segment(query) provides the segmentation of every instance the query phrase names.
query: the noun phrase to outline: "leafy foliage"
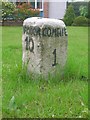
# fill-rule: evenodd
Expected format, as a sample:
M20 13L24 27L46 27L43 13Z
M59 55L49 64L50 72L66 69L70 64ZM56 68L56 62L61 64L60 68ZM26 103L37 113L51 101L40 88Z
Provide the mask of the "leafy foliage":
M80 16L80 11L79 10L80 6L86 6L88 9L88 2L68 2L67 6L70 6L68 5L72 4L75 14L76 17Z
M76 17L73 23L73 25L80 26L87 26L88 24L88 19L86 17L82 16L77 16L79 17Z
M72 5L69 5L67 9L65 14L64 19L65 24L69 26L72 25L73 21L75 17L75 15L74 10Z
M10 21L10 19L17 20L23 20L29 17L33 17L31 16L35 17L33 16L38 16L40 11L37 9L32 9L32 8L31 4L25 3L24 3L21 5L15 5L14 3L8 2L2 2L2 19L5 20L9 19Z
M31 16L35 17L33 16L38 16L40 11L37 9L32 9L32 8L31 4L25 3L21 4L23 5L19 5L16 7L16 11L14 13L15 18L18 19L24 20L25 19L29 17L33 17Z
M87 16L90 20L90 0L88 3L88 16Z
M10 2L2 2L2 19L4 20L8 19L13 18L13 14L15 9L15 4L14 4Z
M83 16L87 17L88 15L88 10L87 6L83 6L81 5L79 9L81 17L82 16Z

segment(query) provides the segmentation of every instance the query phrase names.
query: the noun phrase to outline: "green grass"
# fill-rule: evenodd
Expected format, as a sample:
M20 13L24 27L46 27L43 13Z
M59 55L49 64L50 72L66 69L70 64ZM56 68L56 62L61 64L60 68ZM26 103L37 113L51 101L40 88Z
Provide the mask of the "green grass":
M3 91L2 89L3 95L2 102L3 106L2 110L4 119L5 118L11 117L26 118L30 117L35 118L37 117L42 118L53 118L51 117L60 118L69 118L88 117L88 83L86 79L87 79L88 75L88 28L86 27L68 27L68 55L67 62L65 70L65 73L63 78L59 78L59 75L54 78L49 78L47 82L41 78L34 79L26 74L26 70L22 70L22 28L20 27L3 27L3 31L2 36L3 36L2 43L3 48L2 55L3 64L2 68L3 68L2 72L3 76Z
M2 118L2 78L1 80L2 76L2 27L0 27L0 118Z

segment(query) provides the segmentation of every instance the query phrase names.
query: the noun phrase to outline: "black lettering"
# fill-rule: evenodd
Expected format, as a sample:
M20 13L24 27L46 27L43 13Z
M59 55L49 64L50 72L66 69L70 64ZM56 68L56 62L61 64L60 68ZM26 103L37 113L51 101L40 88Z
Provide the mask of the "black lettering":
M53 52L54 58L54 64L53 62L52 66L56 66L57 65L56 60L56 50L55 48Z
M56 37L59 37L59 32L58 31L59 29L57 27L56 32Z
M41 34L43 36L51 37L55 37L68 36L67 31L65 27L63 28L54 28L46 27L42 28L42 29L41 31L40 27L36 26L35 27L31 26L30 27L26 26L23 26L23 31L24 35L25 33L29 35L40 36L41 38Z
M24 34L27 33L27 27L25 25L23 28L23 32Z
M61 30L62 29L58 28L56 30L56 37L60 37L61 35Z
M32 35L33 35L33 26L30 26L29 29L29 34Z
M56 33L57 37L58 37L62 36L61 29L62 28L57 28L57 32Z
M51 30L52 29L48 28L47 36L50 37L51 37Z
M27 25L26 29L26 33L29 34L29 27Z
M53 37L53 29L51 27L51 37Z
M34 43L33 39L29 37L29 48L30 52L33 52L34 48Z
M36 36L36 31L35 26L32 30L33 35Z
M59 28L55 28L57 29L53 29L53 36L55 37L59 37Z
M63 36L63 27L61 30L61 36Z
M56 37L56 29L53 29L52 32L53 35L51 36Z
M66 28L64 26L64 32L65 36L68 36Z
M40 29L39 27L35 27L35 29L36 35L37 35L41 36Z
M47 36L47 31L48 33L47 29L48 30L47 28L43 28L42 30L42 34L43 36Z
M30 49L29 48L29 44L28 35L25 40L26 44L26 50Z
M30 50L30 52L33 52L34 48L34 44L33 39L28 36L27 36L25 40L26 44L26 50Z
M61 30L62 29L58 28L58 37L62 36L61 35Z

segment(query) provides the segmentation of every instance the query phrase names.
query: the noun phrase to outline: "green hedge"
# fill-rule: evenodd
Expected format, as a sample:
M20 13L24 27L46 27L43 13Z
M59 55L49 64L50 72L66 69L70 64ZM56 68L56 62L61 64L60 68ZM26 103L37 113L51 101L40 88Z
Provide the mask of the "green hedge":
M79 10L80 6L86 6L88 9L90 7L89 2L67 2L67 8L71 3L75 12L75 13L76 16L80 16L80 11Z
M72 25L77 26L88 26L89 19L85 18L87 17L81 16L77 16L79 17L76 17Z
M68 26L72 25L74 18L75 20L75 15L74 10L72 5L68 5L70 6L68 7L64 16L64 19L63 20L67 26Z

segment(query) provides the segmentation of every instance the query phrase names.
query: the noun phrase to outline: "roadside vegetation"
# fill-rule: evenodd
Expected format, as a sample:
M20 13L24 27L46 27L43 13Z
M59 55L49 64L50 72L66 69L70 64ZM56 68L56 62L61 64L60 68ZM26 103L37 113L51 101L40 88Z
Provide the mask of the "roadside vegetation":
M86 27L67 27L68 31L68 51L66 67L64 72L64 76L60 78L59 74L53 78L49 77L47 82L41 77L37 77L35 80L32 75L28 76L26 70L22 68L22 27L2 27L2 48L3 46L2 53L2 91L3 95L2 102L2 109L3 117L6 118L29 118L27 117L35 118L39 117L40 118L70 118L87 118L88 116L88 28Z
M89 15L90 9L90 1L88 2L70 2L72 3L69 2L67 6L66 12L64 16L63 20L67 26L90 26L90 13Z

